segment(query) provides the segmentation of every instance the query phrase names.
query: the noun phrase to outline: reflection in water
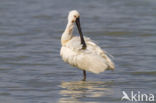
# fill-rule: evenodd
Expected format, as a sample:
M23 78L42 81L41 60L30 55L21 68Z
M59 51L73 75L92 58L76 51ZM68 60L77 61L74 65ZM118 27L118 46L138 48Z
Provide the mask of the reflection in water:
M85 101L85 103L86 103L87 98L101 98L105 96L107 96L113 94L113 92L110 87L112 83L113 82L109 82L95 81L74 81L70 82L62 82L60 86L63 89L60 92L60 93L62 97L61 99L60 97L59 103L81 103L81 100ZM87 101L90 102L92 101ZM94 103L96 103L95 101Z

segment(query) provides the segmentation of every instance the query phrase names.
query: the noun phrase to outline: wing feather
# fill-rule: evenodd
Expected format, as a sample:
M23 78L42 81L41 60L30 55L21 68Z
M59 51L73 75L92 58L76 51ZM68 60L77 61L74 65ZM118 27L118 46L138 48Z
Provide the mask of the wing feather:
M107 69L114 69L114 64L109 57L108 57L106 52L104 51L89 38L86 37L84 38L87 45L87 47L86 49L82 49L82 45L80 43L80 38L78 37L73 37L66 45L61 48L61 55L64 61L83 70L86 70L94 73L98 73L102 72Z

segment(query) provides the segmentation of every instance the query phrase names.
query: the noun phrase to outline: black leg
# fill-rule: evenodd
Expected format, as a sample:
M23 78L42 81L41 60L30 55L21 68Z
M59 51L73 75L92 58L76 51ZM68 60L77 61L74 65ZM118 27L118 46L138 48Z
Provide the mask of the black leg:
M84 76L82 80L82 81L86 81L86 72L87 71L83 70L83 76Z

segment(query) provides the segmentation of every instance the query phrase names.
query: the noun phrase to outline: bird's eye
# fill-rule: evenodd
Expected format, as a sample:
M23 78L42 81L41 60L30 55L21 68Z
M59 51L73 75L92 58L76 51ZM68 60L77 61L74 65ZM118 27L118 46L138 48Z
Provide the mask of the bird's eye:
M73 16L76 18L76 15Z

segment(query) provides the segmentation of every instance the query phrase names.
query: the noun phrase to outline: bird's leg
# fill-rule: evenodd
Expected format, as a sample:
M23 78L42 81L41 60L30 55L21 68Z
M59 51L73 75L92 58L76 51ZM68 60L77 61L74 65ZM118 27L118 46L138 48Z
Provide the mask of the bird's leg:
M84 76L82 80L82 81L86 81L86 72L87 71L83 70L83 76Z

